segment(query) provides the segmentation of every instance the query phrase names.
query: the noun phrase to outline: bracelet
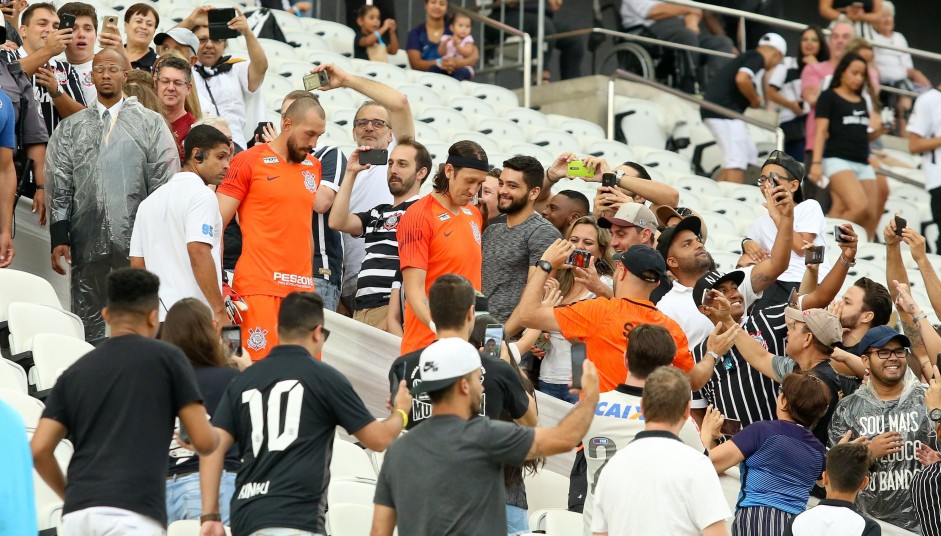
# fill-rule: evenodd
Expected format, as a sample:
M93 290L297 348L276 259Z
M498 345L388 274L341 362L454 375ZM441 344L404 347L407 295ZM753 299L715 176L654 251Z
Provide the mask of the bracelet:
M50 93L49 94L49 95L51 99L55 99L63 95L63 92L61 90L54 94Z
M221 522L221 516L219 512L214 513L202 514L199 518L200 524L207 522Z
M922 320L926 319L928 315L923 312L913 317L913 321L916 325L920 323Z
M713 357L713 358L717 364L721 359L721 355L720 357L716 352L709 350L711 351L707 351L706 355Z
M747 237L743 239L740 244L740 249L741 247L743 254L744 252L744 243L751 240L753 240Z
M34 186L36 190L44 190L44 185L40 184L37 184Z
M549 170L547 169L545 173L545 177L551 184L555 184L560 179L554 180L552 179L549 174Z
M848 267L852 267L856 265L856 261L854 260L849 260L845 259L843 255L841 254L839 258L839 260L844 266Z
M407 427L408 421L408 416L406 412L404 410L396 408L393 413L397 413L401 414L403 421L403 429Z

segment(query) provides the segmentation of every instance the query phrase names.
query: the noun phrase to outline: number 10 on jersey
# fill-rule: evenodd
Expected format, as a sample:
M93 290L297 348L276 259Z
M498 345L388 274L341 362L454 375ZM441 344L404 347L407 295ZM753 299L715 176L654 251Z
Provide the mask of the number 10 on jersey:
M256 458L267 437L267 450L271 452L284 450L297 439L304 388L297 380L283 380L274 385L268 393L267 400L263 401L264 395L257 389L246 390L242 394L242 404L248 404L251 423L251 438L253 454ZM284 412L284 425L282 430L281 422L282 408Z

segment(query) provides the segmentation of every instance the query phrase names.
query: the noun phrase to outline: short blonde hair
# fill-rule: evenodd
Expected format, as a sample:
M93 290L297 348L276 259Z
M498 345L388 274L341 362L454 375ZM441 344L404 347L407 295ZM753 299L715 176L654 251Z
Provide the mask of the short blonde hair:
M691 398L691 385L686 374L672 366L665 366L657 369L647 377L641 402L643 415L646 422L654 422L672 424L682 421Z

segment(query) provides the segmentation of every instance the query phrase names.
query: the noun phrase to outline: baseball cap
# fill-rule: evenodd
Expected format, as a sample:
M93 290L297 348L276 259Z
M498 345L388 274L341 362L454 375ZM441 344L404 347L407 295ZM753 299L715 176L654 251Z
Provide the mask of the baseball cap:
M871 348L880 348L884 346L892 340L899 339L904 347L911 347L911 342L905 335L898 332L892 328L886 325L881 325L876 327L869 329L862 338L857 346L862 353L866 353Z
M613 225L628 227L638 227L656 230L657 224L656 217L648 207L639 203L630 202L622 205L613 217L603 217L599 219L598 226L602 228L609 229Z
M654 249L644 245L638 244L631 247L625 252L616 256L615 260L620 262L629 272L641 279L648 282L661 282L666 276L666 264L662 257L658 255ZM655 273L652 277L651 272Z
M701 236L702 228L702 220L696 216L689 216L682 219L676 226L667 228L662 231L657 242L657 250L665 261L669 255L669 248L677 234L683 231L687 230L691 231L698 236Z
M670 219L674 218L683 219L690 216L700 217L696 211L690 208L684 207L679 207L675 208L665 205L661 205L655 212L659 225L665 228ZM707 228L704 221L702 223L700 235L704 243L707 238Z
M192 49L194 55L198 53L199 47L199 40L191 30L180 27L173 27L167 31L156 34L153 40L156 45L161 45L165 39L169 37L175 41Z
M762 168L768 165L777 165L784 168L790 176L790 180L796 180L802 183L805 176L805 170L803 165L785 152L780 150L773 150L762 166ZM803 202L802 185L794 193L794 204Z
M740 286L744 280L745 274L740 269L724 274L724 275L717 271L713 271L709 272L698 280L694 286L693 291L693 297L694 303L697 307L702 304L705 293L708 290L714 289L724 282L731 281Z
M760 39L757 46L769 46L774 48L780 52L785 57L787 53L787 47L786 42L782 36L776 33L765 33Z
M411 388L410 392L414 395L441 390L450 386L464 376L481 367L481 362L478 350L465 340L458 338L445 338L434 342L422 351L419 361L420 381Z
M796 321L806 323L808 328L817 340L829 347L842 342L842 327L838 318L833 314L825 310L816 308L802 311L791 307L785 307L785 316Z

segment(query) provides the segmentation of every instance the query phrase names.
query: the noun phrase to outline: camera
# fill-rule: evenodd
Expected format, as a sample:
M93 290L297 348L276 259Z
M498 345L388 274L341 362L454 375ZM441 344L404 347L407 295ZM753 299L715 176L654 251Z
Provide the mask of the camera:
M566 264L576 267L585 269L589 266L591 255L590 251L577 249L571 253Z

